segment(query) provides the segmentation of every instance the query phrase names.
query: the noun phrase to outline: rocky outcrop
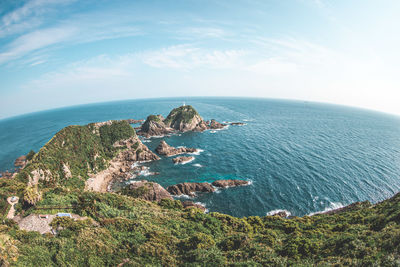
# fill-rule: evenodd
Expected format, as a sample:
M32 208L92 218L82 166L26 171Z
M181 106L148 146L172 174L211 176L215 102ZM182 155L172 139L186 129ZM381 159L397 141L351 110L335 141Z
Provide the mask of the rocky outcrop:
M212 183L213 186L223 188L231 187L240 186L248 185L249 183L248 181L242 180L232 180L228 179L230 180L217 180Z
M170 194L175 195L182 195L195 196L196 191L197 192L214 192L215 190L213 186L209 183L206 182L202 183L182 183L174 185L167 187L167 190Z
M212 119L209 125L209 129L221 129L225 127L226 126L228 125L220 123L213 119Z
M239 126L245 125L245 123L239 122L231 122L230 125L236 126L234 125Z
M187 153L192 153L197 152L197 149L193 148L188 148L184 147L176 148L173 147L168 145L164 140L162 140L156 149L156 152L160 155L169 156L167 157L172 156Z
M173 109L165 119L160 115L150 115L139 129L138 134L146 137L157 136L161 136L175 132L200 131L204 131L208 129L220 129L226 126L225 124L222 124L214 120L208 121L204 121L203 119L193 107L189 105L186 105Z
M14 165L16 167L24 168L26 166L27 160L25 155L19 157L15 160Z
M172 159L173 163L176 164L183 164L191 161L195 159L193 156L180 156L182 157L177 157Z
M2 172L0 178L2 178L9 179L14 178L17 173L16 172L12 172L6 171L7 172Z
M171 133L175 131L174 130L164 124L164 118L160 115L150 115L142 125L137 133L137 134L148 138L154 136L163 136Z
M162 199L173 199L168 191L163 188L162 186L157 183L151 182L146 181L148 180L144 180L140 181L136 181L132 183L127 187L123 189L123 193L129 195L133 197L142 199L150 201L159 201Z
M207 210L206 209L203 205L195 203L192 201L183 201L182 204L184 208L197 208L203 211L203 212Z

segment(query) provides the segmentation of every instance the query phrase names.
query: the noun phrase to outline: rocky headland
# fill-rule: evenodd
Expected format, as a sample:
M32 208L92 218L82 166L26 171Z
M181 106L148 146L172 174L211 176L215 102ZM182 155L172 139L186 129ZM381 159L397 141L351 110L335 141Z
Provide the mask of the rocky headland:
M182 147L176 148L169 145L163 140L162 140L156 149L156 152L160 155L166 156L168 157L181 154L190 153L194 153L198 151L198 150L194 148L190 148Z

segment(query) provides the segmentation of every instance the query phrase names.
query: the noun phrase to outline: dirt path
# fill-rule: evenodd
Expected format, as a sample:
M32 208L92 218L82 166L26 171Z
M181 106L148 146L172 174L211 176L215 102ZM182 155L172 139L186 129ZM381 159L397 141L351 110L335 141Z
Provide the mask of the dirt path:
M17 197L16 196L14 201L11 201L12 197L8 197L7 199L8 203L12 206L11 207L7 215L7 219L13 219L15 215L15 210L14 205L18 203L19 198Z

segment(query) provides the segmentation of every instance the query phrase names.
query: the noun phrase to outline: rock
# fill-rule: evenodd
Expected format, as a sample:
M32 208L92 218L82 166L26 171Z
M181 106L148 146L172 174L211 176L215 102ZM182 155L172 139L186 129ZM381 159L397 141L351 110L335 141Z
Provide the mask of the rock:
M167 190L170 194L175 195L184 195L195 196L196 191L197 192L214 192L215 190L210 183L205 182L203 183L182 183L174 185L167 187Z
M14 177L16 173L11 172L7 171L6 172L2 172L1 175L0 179L1 178L9 179L14 178Z
M193 156L180 156L182 157L177 157L172 159L173 163L176 164L183 164L191 161L195 159Z
M14 165L15 167L19 167L24 168L27 162L26 157L25 155L19 157L15 160Z
M177 154L192 153L197 152L197 149L193 148L185 148L187 147L175 148L173 147L168 145L164 140L162 140L156 149L156 152L161 155L170 156L179 155Z
M226 188L227 187L231 187L247 185L249 184L249 182L244 180L217 180L213 182L212 185L216 187Z
M209 125L209 129L221 129L225 127L226 126L228 125L220 123L213 119L212 119Z
M203 211L206 211L206 209L203 205L195 203L192 201L183 201L182 204L184 208L190 208L192 207L197 208Z
M233 122L229 124L231 125L235 125L240 126L245 125L245 123L239 122Z
M162 199L173 199L168 191L163 188L162 186L157 183L151 182L146 181L148 180L142 180L140 181L136 181L130 184L130 185L123 189L123 193L134 197L139 198L150 201L159 201Z
M160 115L150 115L142 125L137 133L139 135L141 135L147 137L147 138L153 136L163 136L171 133L175 131L174 130L164 124L164 118Z

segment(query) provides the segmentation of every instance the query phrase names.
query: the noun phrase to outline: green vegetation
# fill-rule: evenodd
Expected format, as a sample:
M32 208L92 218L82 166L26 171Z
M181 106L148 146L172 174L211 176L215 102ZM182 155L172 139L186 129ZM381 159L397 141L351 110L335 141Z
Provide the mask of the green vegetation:
M32 150L30 150L26 156L26 158L28 161L32 160L33 156L34 158L35 152Z
M118 149L109 144L134 135L122 122L97 128L93 125L68 127L62 130L39 151L15 179L0 179L0 207L6 207L4 201L7 196L16 195L26 201L16 206L17 212L24 215L43 213L43 207L66 207L66 209L49 209L45 213L73 212L88 219L77 221L67 218L56 218L50 225L59 232L56 236L21 230L15 222L5 219L0 226L0 266L117 266L122 263L126 266L329 266L400 266L400 194L373 206L369 202L357 203L336 214L323 214L285 219L275 216L253 216L240 218L218 213L205 214L197 208L183 208L182 202L173 200L163 200L158 203L137 199L145 192L146 187L130 191L125 194L86 192L80 184L87 175L89 165L92 170L100 170ZM39 167L50 172L53 179L35 186L28 185L27 174ZM68 164L72 177L65 178L62 163ZM101 166L98 157L105 161Z
M125 121L114 121L110 124L106 124L99 127L95 124L91 124L83 126L68 126L60 131L37 153L23 170L18 174L17 179L23 182L34 179L39 180L39 187L48 187L63 186L83 189L85 180L89 177L89 173L96 173L107 168L109 160L113 158L120 149L114 146L114 142L127 139L136 135L134 129Z
M172 110L164 121L165 125L173 125L177 122L180 123L178 122L190 123L194 116L200 116L196 110L191 106L189 105L185 105L187 106L182 106L174 109Z
M159 116L155 115L149 115L146 120L145 123L148 122L153 121L157 122L161 122L161 120Z
M88 220L74 221L68 218L60 218L52 222L53 227L59 231L58 236L46 235L21 230L9 220L1 227L0 235L17 247L16 266L35 266L39 265L58 266L99 266L110 265L115 266L126 261L127 266L160 265L175 266L183 265L206 266L235 265L242 266L331 265L370 266L374 264L384 266L398 266L400 251L400 194L374 206L366 202L355 205L350 209L337 214L324 214L286 219L275 216L238 218L218 213L205 214L195 208L184 209L179 201L163 200L159 204L120 194L85 192L79 189L72 190L62 187L55 187L46 191L36 205L24 208L25 214L43 212L35 208L46 206L75 206L73 213L88 217Z

